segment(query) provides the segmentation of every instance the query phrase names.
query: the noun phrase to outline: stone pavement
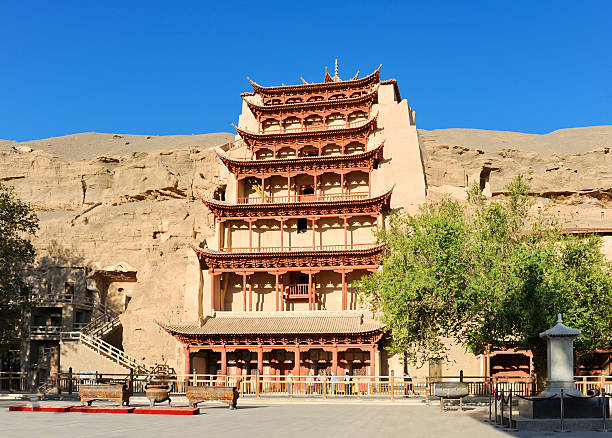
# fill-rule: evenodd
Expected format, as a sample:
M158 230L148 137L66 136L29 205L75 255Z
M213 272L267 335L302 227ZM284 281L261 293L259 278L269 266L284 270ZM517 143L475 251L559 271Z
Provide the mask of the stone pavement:
M135 437L241 437L258 438L289 437L293 438L352 437L467 437L471 438L490 437L540 437L557 435L552 433L510 433L490 426L484 421L488 412L485 408L473 408L462 414L454 411L440 413L438 404L427 405L417 402L377 402L343 401L337 400L324 402L281 400L258 400L240 399L237 410L231 411L225 405L209 403L202 405L200 416L164 416L148 415L8 412L8 405L29 402L0 400L0 437ZM595 432L561 434L565 437L604 436ZM39 404L76 404L72 402L46 401ZM145 405L144 400L134 400L132 405ZM177 398L176 405L184 404Z

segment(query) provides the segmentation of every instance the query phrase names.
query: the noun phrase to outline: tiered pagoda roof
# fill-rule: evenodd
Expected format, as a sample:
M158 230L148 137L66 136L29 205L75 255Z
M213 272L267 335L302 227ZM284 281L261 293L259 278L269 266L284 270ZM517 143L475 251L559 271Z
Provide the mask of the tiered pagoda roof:
M202 269L224 270L233 271L240 270L267 271L272 268L296 268L301 269L314 268L351 267L357 269L368 269L372 270L378 267L382 253L387 246L383 244L366 244L364 245L352 245L360 249L348 249L341 245L328 246L321 249L298 249L287 251L280 248L269 248L253 249L243 252L220 251L192 246L200 261Z
M319 142L336 142L345 143L353 141L360 141L365 142L370 134L377 129L377 116L373 116L366 121L361 123L357 123L347 127L330 127L326 129L305 130L296 130L278 131L266 133L256 133L239 128L234 125L236 131L251 150L263 148L267 148L275 150L296 145L300 145L315 144Z
M367 171L372 169L375 163L381 161L383 157L383 142L375 148L365 152L354 154L335 155L325 156L314 156L293 158L260 160L238 159L229 157L225 152L216 147L216 152L218 156L228 169L232 173L239 179L253 176L282 174L315 171L320 171L350 169Z
M339 111L343 109L357 107L367 109L375 102L377 95L376 88L371 91L357 97L337 99L327 100L309 101L296 103L273 105L261 105L251 100L246 96L244 100L255 115L274 114L297 114L305 112L309 113L315 110Z
M380 81L380 71L381 65L371 74L360 79L356 78L346 81L334 81L332 80L320 83L304 84L285 86L278 86L268 87L262 86L249 79L255 93L259 94L265 97L287 96L305 94L323 91L332 92L336 92L344 90L352 90L356 88L371 86ZM253 93L243 93L243 95L248 95Z
M198 345L225 345L229 347L248 344L265 345L311 343L317 344L343 342L347 343L358 342L372 343L378 341L384 332L382 324L363 311L343 311L273 312L220 312L216 311L214 315L190 324L176 324L157 322L159 326L185 344Z

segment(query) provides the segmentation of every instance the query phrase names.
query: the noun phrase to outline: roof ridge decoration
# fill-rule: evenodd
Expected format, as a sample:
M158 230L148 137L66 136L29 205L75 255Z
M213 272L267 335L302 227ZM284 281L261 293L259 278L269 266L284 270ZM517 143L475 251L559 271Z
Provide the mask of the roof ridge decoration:
M378 81L380 77L380 72L382 65L381 63L378 68L371 74L360 79L355 78L347 81L336 82L332 81L328 82L294 85L284 86L277 86L267 87L259 85L248 77L247 78L253 88L254 92L263 94L268 93L275 93L287 91L293 91L297 92L305 90L320 88L326 88L330 89L337 88L341 88L345 86L359 85L367 83L370 81Z

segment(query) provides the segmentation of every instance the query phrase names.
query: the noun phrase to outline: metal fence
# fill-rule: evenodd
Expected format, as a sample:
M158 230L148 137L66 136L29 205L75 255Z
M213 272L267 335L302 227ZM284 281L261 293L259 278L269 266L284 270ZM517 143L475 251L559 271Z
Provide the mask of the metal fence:
M88 373L67 373L53 374L48 381L49 386L56 388L61 393L77 393L81 384L97 384L126 382L131 378L134 393L144 393L147 384L152 381L168 383L171 394L184 394L188 386L237 386L241 396L272 397L306 397L313 398L364 397L397 398L418 396L423 397L433 396L436 384L443 382L462 381L468 384L470 397L489 397L494 391L508 393L511 389L514 394L526 396L534 395L540 390L533 379L516 377L449 376L430 378L418 378L410 379L399 376L286 376L251 374L247 375L175 374L153 376L149 374L114 374L90 372ZM29 386L26 373L16 373L0 372L0 392L23 392L37 390ZM584 393L593 389L605 389L607 393L612 393L612 376L576 376L575 380L576 388Z

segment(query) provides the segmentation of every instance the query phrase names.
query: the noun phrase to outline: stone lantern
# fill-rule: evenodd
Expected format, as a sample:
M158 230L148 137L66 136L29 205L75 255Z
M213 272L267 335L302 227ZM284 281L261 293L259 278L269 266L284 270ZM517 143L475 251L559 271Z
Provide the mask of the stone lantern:
M559 313L557 323L553 328L540 333L540 337L546 339L547 345L547 362L548 366L547 375L547 381L544 389L539 395L543 397L551 396L555 394L559 395L562 388L565 395L576 396L583 396L583 394L575 389L574 378L574 358L573 339L581 334L580 330L569 327L563 324L562 315Z

